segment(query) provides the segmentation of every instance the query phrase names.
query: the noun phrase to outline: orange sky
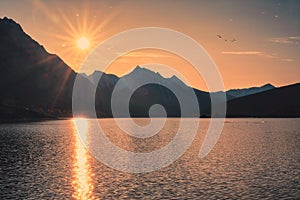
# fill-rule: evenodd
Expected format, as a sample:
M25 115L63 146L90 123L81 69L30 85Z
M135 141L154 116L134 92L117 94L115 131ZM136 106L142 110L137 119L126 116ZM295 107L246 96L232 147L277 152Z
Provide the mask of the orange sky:
M218 4L206 1L110 1L103 2L97 1L35 1L12 1L0 2L0 17L6 16L15 20L21 25L26 32L46 48L49 52L57 54L71 67L77 70L91 50L104 40L117 33L133 28L154 26L172 29L183 33L191 37L204 47L217 65L222 76L226 89L258 86L267 83L271 83L278 86L299 82L300 63L299 59L300 51L300 3L296 1L251 1L247 2L235 1L218 1ZM120 76L131 70L137 65L148 63L160 63L171 66L185 76L192 86L205 90L205 85L189 63L182 59L166 52L151 50L135 51L116 61L107 72L116 74ZM86 50L79 49L76 43L81 36L87 37L90 41L90 47ZM161 74L165 76L171 76L170 71L162 70ZM232 38L238 41L231 42ZM100 71L104 66L99 66ZM157 70L154 65L152 69ZM216 36L221 35L221 39Z

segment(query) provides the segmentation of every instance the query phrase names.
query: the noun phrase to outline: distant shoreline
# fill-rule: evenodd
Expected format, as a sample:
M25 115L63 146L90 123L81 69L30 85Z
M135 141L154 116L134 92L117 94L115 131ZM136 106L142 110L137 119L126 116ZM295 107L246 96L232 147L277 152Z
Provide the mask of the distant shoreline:
M65 117L63 118L49 118L31 119L0 119L0 124L12 124L16 123L17 124L21 123L40 122L50 121L65 120L70 120L74 118L72 117ZM296 117L277 117L272 116L274 117L233 117L219 118L222 119L295 119L300 118L300 116ZM96 118L88 117L83 117L81 118L92 119L112 119L116 118L121 119L140 119L144 118L146 119L151 117L133 117L131 118L125 117L100 117ZM186 118L205 119L210 119L210 117L202 117L198 118L194 117L166 117L172 119ZM163 117L152 117L153 118L165 118ZM218 118L213 118L216 119Z

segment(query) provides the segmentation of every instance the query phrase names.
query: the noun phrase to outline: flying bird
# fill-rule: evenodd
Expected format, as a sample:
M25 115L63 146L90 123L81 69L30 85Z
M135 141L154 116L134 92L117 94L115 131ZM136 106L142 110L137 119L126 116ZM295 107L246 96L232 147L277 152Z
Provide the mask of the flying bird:
M216 35L218 39L224 39L225 42L229 42L230 41L232 43L237 41L235 38L231 39L230 40L222 37L222 36L218 34Z

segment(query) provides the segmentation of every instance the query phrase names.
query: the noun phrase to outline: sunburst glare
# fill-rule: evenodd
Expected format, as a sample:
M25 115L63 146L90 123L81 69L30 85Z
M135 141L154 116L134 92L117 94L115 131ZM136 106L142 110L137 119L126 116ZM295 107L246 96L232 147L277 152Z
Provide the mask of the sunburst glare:
M61 51L60 55L62 58L69 57L73 58L66 63L75 70L78 70L80 66L86 57L91 51L95 46L105 39L110 36L107 26L116 16L119 12L117 8L106 17L102 19L98 18L97 13L92 12L88 2L82 3L81 10L76 10L78 11L71 10L67 12L58 7L54 7L51 11L55 10L57 14L55 19L60 19L55 21L51 19L54 17L50 14L50 9L45 6L43 2L39 2L36 6L43 11L46 15L56 26L60 26L59 28L59 32L46 33L51 37L55 37L60 43Z
M85 37L83 36L81 37L77 40L77 47L82 50L85 50L89 48L90 44L89 40Z

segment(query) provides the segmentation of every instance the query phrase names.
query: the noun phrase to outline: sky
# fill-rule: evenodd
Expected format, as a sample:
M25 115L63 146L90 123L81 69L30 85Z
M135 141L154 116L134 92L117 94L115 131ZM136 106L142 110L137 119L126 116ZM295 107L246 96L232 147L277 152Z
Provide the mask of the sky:
M149 1L87 1L67 0L63 1L15 0L14 1L0 1L0 18L6 16L13 19L23 27L24 31L46 48L48 52L56 54L60 57L71 67L76 71L80 71L80 67L91 52L102 42L114 35L133 28L152 27L168 28L182 33L190 37L201 45L216 64L222 77L225 89L259 86L268 83L279 86L300 82L300 0L253 0L249 1L231 0L217 0L213 1L203 0L189 0L185 1L169 0L161 1L157 0ZM153 70L158 71L165 77L169 77L175 74L184 78L192 86L203 90L207 89L204 79L188 61L177 55L155 49L133 51L115 60L105 71L121 76L127 73L138 65L144 65ZM83 37L88 41L87 47L81 48L77 41ZM148 63L157 63L171 67L175 70L162 69ZM88 74L96 70L103 70L105 66L100 66L100 61L97 69L93 68L83 71ZM98 59L105 59L102 55Z

